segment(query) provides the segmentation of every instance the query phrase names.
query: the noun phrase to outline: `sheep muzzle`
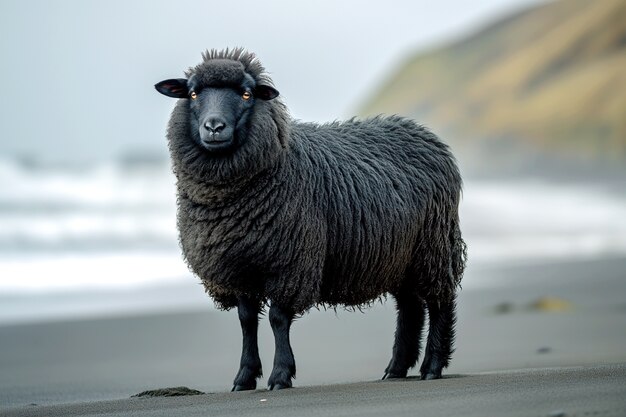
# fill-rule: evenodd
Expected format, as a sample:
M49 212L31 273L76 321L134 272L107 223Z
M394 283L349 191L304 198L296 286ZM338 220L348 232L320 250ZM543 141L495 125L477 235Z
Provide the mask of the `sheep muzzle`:
M207 151L222 151L230 149L234 146L234 130L232 124L229 124L226 119L218 115L210 115L205 118L203 123L200 123L199 129L200 143Z

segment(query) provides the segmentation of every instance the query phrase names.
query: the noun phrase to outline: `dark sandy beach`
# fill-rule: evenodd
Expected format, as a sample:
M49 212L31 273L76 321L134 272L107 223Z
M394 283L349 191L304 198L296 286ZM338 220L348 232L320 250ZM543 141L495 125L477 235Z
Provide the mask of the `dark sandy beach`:
M9 416L182 416L361 416L477 416L539 416L554 417L577 416L626 416L626 399L623 394L626 383L626 365L604 365L606 366L514 371L465 375L453 375L437 381L418 381L414 379L391 381L380 381L305 387L278 392L260 391L237 393L217 393L186 397L152 398L135 398L120 400L38 407L34 406L8 410L2 415Z
M236 313L210 310L153 315L0 326L0 415L358 415L415 415L418 409L420 415L542 415L582 415L586 412L601 412L605 415L626 415L626 258L610 258L537 264L470 267L459 300L457 350L445 380L421 382L416 379L379 382L390 355L395 311L391 300L362 313L313 311L294 324L292 341L298 368L297 389L269 393L263 389L267 380L261 378L257 392L228 393L239 360L240 336ZM184 386L211 393L203 396L179 398L129 399L131 395L152 388ZM265 373L269 373L274 346L266 318L261 324L260 347Z

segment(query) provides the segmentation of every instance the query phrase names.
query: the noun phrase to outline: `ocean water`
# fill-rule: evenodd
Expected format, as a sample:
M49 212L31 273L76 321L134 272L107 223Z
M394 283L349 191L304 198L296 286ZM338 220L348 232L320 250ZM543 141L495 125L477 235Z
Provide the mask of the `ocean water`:
M136 312L207 308L212 305L182 259L178 245L175 221L175 188L173 175L166 160L131 161L123 160L84 166L44 165L9 159L0 160L0 323L65 319ZM558 184L532 180L504 181L478 180L465 183L461 214L464 236L469 246L470 268L478 268L500 263L545 262L562 259L626 254L626 196L601 185ZM492 284L476 280L464 282L466 287Z

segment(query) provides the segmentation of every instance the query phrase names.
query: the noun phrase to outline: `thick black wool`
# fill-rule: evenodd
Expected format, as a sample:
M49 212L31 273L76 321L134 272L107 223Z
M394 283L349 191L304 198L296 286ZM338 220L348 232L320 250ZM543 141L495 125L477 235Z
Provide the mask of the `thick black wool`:
M257 101L241 146L230 154L213 154L202 150L190 138L189 101L181 98L173 111L168 130L168 138L178 190L178 225L183 253L190 267L220 308L235 307L237 295L250 295L263 303L269 302L289 306L299 314L314 306L362 306L388 293L416 293L427 301L451 300L460 283L465 263L465 246L459 229L458 208L461 190L461 178L455 161L447 146L425 128L401 117L380 117L319 125L293 121L281 100ZM258 83L272 84L255 55L236 49L206 52L202 63L186 72L209 85L229 85L247 74Z

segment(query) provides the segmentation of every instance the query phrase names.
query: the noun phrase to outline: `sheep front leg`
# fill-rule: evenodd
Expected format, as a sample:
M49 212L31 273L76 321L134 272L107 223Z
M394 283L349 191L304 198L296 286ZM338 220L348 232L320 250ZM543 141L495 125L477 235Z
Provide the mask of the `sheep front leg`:
M275 354L273 368L271 375L268 381L268 388L271 390L277 390L292 387L292 380L295 376L296 371L294 355L290 343L289 334L294 315L290 309L272 303L269 312L269 318L275 339Z
M243 339L242 348L242 352L240 364L240 368L234 380L234 384L232 391L254 390L256 387L256 379L262 376L262 367L259 355L258 348L257 332L258 328L259 301L245 297L238 297L238 314L242 330Z

